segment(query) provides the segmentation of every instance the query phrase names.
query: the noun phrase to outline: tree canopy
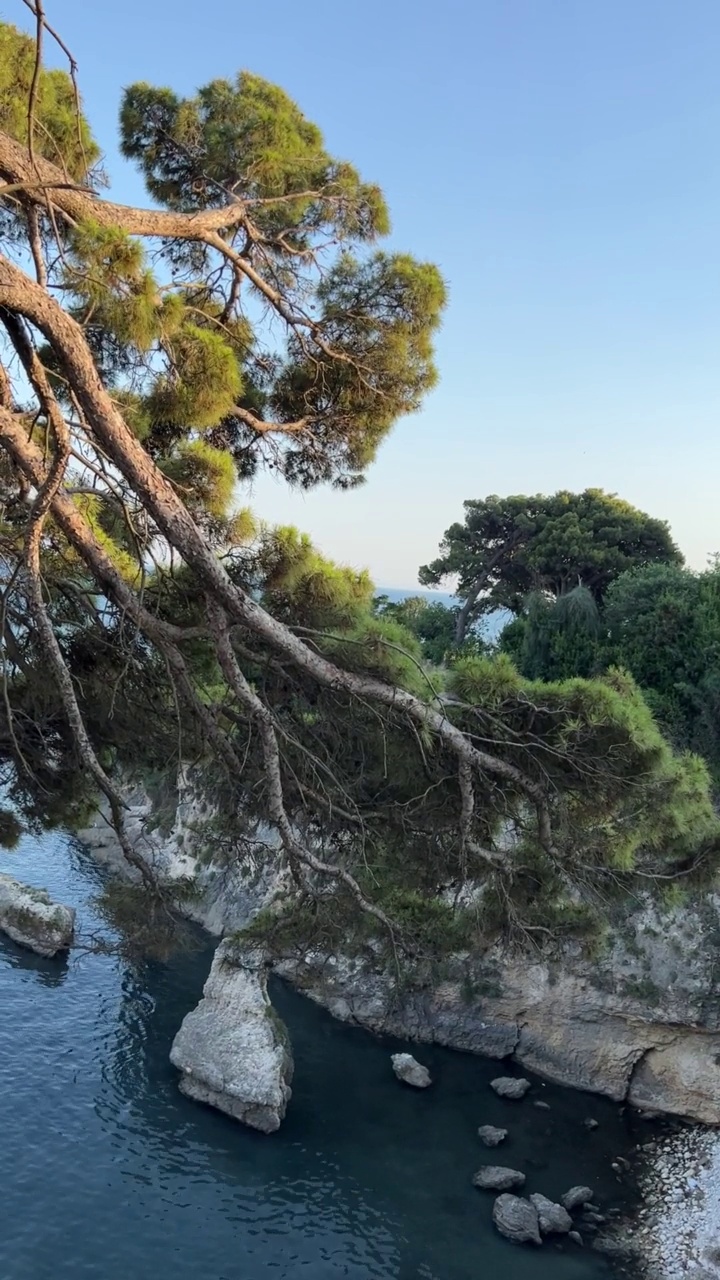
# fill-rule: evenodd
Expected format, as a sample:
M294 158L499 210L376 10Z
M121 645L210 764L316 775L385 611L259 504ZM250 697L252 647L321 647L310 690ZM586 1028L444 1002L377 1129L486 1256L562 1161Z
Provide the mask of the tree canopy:
M409 596L397 601L392 601L385 595L375 596L374 605L375 611L384 619L393 619L419 640L423 658L429 663L439 667L463 653L482 653L487 647L480 636L471 632L465 636L461 651L456 644L456 634L459 606L448 607L441 601L433 600L421 595Z
M563 680L577 676L595 676L616 665L633 674L666 737L679 749L697 751L706 759L716 783L720 780L720 571L715 563L702 574L676 564L648 565L625 572L610 585L599 607L586 589L580 588L554 601L537 595L531 596L521 616L509 622L500 635L499 647L528 679Z
M720 569L716 563L700 574L675 566L655 566L623 575L608 591L604 612L609 660L621 663L636 679L669 739L680 748L696 750L706 758L716 779L720 781Z
M203 772L234 858L257 860L267 853L253 820L274 828L293 881L292 909L305 921L349 917L400 946L416 946L442 914L444 943L511 922L537 929L539 909L571 925L582 894L590 901L635 872L686 875L710 863L718 840L704 765L693 755L673 756L632 681L614 671L597 681L527 682L506 660L466 654L441 686L426 669L418 640L397 619L374 612L369 576L329 562L297 529L267 527L242 506L242 483L266 465L294 484L355 484L397 418L416 409L435 378L432 344L446 295L436 267L376 246L389 227L383 195L350 165L329 155L319 131L281 89L247 73L202 87L192 99L141 83L127 89L121 107L122 151L141 168L154 207L127 207L104 198L98 151L69 74L45 69L42 54L53 34L38 9L35 39L3 23L0 92L0 532L2 551L0 766L11 804L2 828L73 821L104 792L123 851L153 895L160 892L151 866L127 835L120 782L125 768L170 772L189 762ZM605 590L609 560L679 559L665 528L613 499L591 494L538 500L512 599L538 580L568 585L581 561L593 592ZM456 917L446 899L463 879L482 883L482 910ZM519 519L518 501L497 515L496 542L515 574L507 543ZM559 548L544 505L551 501L569 516ZM580 547L563 568L566 546Z
M443 535L438 559L420 568L419 579L425 586L438 586L452 575L458 577L457 594L462 606L458 615L456 639L460 644L472 619L500 608L518 614L532 591L557 598L580 586L588 589L596 603L602 599L610 583L627 569L650 563L682 563L682 556L672 540L667 524L642 512L620 498L595 488L576 494L564 490L551 495L516 495L465 501L465 522L453 524Z

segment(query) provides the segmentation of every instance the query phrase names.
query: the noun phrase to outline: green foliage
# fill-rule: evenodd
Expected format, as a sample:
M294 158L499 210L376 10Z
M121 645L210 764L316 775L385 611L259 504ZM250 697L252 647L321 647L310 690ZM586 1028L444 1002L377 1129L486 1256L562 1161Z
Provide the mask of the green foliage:
M177 880L172 886L150 893L141 886L116 879L107 883L95 900L95 905L101 917L117 937L120 951L130 962L147 959L165 962L180 949L187 951L199 950L202 945L201 935L179 914L197 895L196 885L190 880Z
M186 323L171 343L172 370L158 378L150 395L149 410L153 419L160 423L171 422L182 428L206 428L216 426L232 409L242 392L242 378L235 353L221 334Z
M23 832L22 824L13 810L3 807L0 811L0 847L6 850L12 850L17 847Z
M608 866L631 872L639 857L651 856L672 862L691 856L693 848L718 841L720 826L713 810L707 767L696 755L674 755L632 677L614 668L594 680L572 679L554 683L522 679L505 654L496 659L470 658L458 662L451 687L464 702L492 713L497 746L519 744L510 757L539 783L549 781L557 797L558 844L564 846L568 859L579 856L591 867Z
M82 113L78 116L75 92L69 75L63 71L42 69L40 73L35 112L34 145L35 154L61 164L72 180L85 180L100 156L100 150L92 137L88 123ZM28 139L28 106L35 65L35 40L10 24L0 22L0 129L19 142L26 143Z
M146 266L142 244L119 228L102 226L89 220L74 227L63 273L63 285L76 297L74 312L79 319L85 318L96 333L111 335L119 344L132 347L143 355L163 338L167 338L177 330L183 315L182 300L175 294L163 295L153 274Z
M408 630L420 643L423 659L435 666L441 666L452 656L457 656L459 652L481 652L486 647L482 639L472 630L459 650L455 640L458 608L448 608L441 602L429 600L424 596L409 597L397 602L390 601L388 596L375 596L374 605L375 612L384 619L392 619Z
M604 666L604 638L601 627L600 613L591 592L586 587L579 587L555 599L537 592L528 597L523 614L508 624L502 631L499 642L500 649L512 657L523 675L531 679L560 680L575 676L590 677Z
M381 618L364 617L355 628L344 632L335 638L328 638L323 645L325 652L348 669L375 677L425 697L435 687L424 674L421 664L421 650L418 641L401 624Z
M23 330L45 366L71 427L74 450L64 478L65 492L153 621L140 629L111 575L74 551L51 512L42 535L42 594L93 751L111 776L170 777L192 760L215 807L208 846L230 864L265 869L269 855L259 833L277 814L276 775L262 747L273 724L288 823L330 865L350 872L365 895L392 916L397 935L378 956L378 919L360 911L346 880L313 869L285 848L298 896L269 924L345 948L358 944L383 964L405 942L435 964L449 953L485 946L503 929L578 932L596 927L607 897L657 874L685 876L716 864L718 834L705 767L693 754L674 755L632 679L614 668L593 679L574 678L609 663L605 631L631 668L642 643L625 616L633 598L608 589L630 567L681 562L666 526L600 490L466 502L466 521L447 532L438 561L422 570L426 583L457 573L462 608L376 602L369 575L330 562L295 528L266 529L235 504L238 487L265 466L298 486L357 484L398 417L416 412L436 380L433 346L447 295L437 267L373 244L390 229L382 193L327 150L320 131L281 89L245 71L235 81L213 80L188 99L143 83L126 90L121 117L122 152L138 164L152 198L167 211L197 214L154 243L152 260L126 228L147 225L147 217L106 212L84 220L38 216L49 290L81 327L97 372L136 440L100 431L105 406L90 407L90 380L66 354L64 368L52 324ZM28 604L23 558L31 492L9 456L0 467L4 581L4 697L0 703L0 772L10 808L27 826L81 824L95 800L95 786ZM238 665L269 714L262 720L225 679L208 619L208 552L221 557L232 579L308 645L302 662L290 636L236 607L229 636ZM41 73L35 146L84 182L97 155L65 75ZM720 688L683 658L697 643L712 648L716 602L703 595L679 654L644 676L653 696L682 719L689 688L707 698ZM0 126L25 142L33 42L0 24ZM160 941L178 897L156 896L147 904L128 891L106 909L122 930ZM491 660L472 628L478 616L501 605L519 618L502 655ZM21 425L50 457L54 418L38 388ZM19 258L31 256L25 212L7 197L2 212ZM17 376L24 351L7 363L12 403L23 408L33 380ZM318 654L362 678L351 695L340 676L318 679ZM470 804L456 748L458 740L477 748ZM170 497L149 462L156 463L185 503L173 526ZM676 620L680 614L670 585L656 594ZM377 678L396 688L378 697ZM649 621L653 599L638 608Z
M598 606L612 581L630 568L651 563L681 564L682 556L672 541L667 524L646 515L621 499L597 489L589 489L578 495L563 490L553 495L496 497L465 501L465 522L452 525L442 539L439 558L419 570L420 581L427 586L437 586L450 575L458 575L457 596L467 604L467 620L499 608L521 614L528 596L535 591L556 599L580 587L587 589Z
M368 611L373 588L368 573L336 565L318 552L307 535L290 526L281 526L264 530L255 551L254 562L254 580L265 604L273 615L296 625L330 631L355 627Z
M656 566L621 576L608 593L604 615L608 634L607 649L610 659L627 667L641 686L666 733L677 746L700 752L708 761L716 779L720 779L720 571L716 565L700 575L674 566Z
M118 570L129 584L136 585L142 575L142 566L138 564L137 547L134 543L132 532L128 527L123 514L116 502L102 492L76 494L73 498L74 504L85 518L102 548ZM79 559L71 551L66 553L75 563L76 569L80 567Z
M320 129L305 118L297 106L282 89L244 70L233 82L217 79L200 89L194 98L181 99L168 88L157 89L143 82L126 89L121 112L121 144L124 155L138 162L152 196L170 209L189 210L224 205L235 195L252 202L282 198L282 203L256 210L259 225L268 233L280 227L304 240L306 229L332 228L336 235L368 240L389 232L389 218L379 189L362 183L352 166L332 159L326 151Z
M289 359L277 378L269 403L276 416L292 420L308 417L321 421L332 411L333 433L322 433L325 457L320 474L318 461L310 456L302 440L290 449L286 464L287 477L306 487L320 478L331 479L333 470L341 467L345 485L374 459L377 448L399 416L417 411L424 396L438 380L431 346L446 300L445 287L437 268L404 255L379 253L363 262L346 252L326 275L316 291L326 349L308 354L305 342L294 338L289 342ZM345 357L338 362L336 352L343 352Z
M450 689L464 702L485 707L494 711L508 698L517 697L523 685L522 678L512 663L506 656L501 654L496 657L482 656L462 656L453 664Z
M224 452L214 448L203 439L181 441L172 457L162 464L163 471L179 489L188 508L199 513L209 512L213 516L224 517L227 513L234 495L235 471L231 458Z
M536 594L527 599L523 613L506 626L499 640L500 649L511 657L524 676L533 679L557 680L600 673L615 664L631 672L665 735L678 750L698 752L707 761L716 784L720 778L720 572L716 565L700 575L675 564L653 564L629 570L611 583L599 608L582 587L555 600Z

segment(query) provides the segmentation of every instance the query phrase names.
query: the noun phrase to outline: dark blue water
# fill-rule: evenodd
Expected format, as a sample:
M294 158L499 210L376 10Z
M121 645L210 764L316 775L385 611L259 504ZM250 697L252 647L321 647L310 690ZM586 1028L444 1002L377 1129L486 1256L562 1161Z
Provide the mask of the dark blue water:
M501 1102L487 1087L498 1065L442 1050L417 1049L436 1077L434 1088L420 1094L399 1086L390 1073L388 1053L397 1046L339 1024L292 992L280 987L276 999L293 1037L296 1061L293 1101L284 1126L276 1136L258 1135L180 1096L167 1053L182 1016L196 1003L211 960L212 945L159 962L133 967L116 956L77 954L68 964L39 960L8 942L0 944L0 1280L301 1280L595 1280L609 1274L602 1256L548 1243L540 1251L509 1245L495 1234L490 1221L492 1197L472 1188L470 1178L481 1162L498 1162L476 1139L477 1124L503 1122L512 1132L499 1161L527 1170L529 1189L556 1196L574 1182L589 1181L606 1202L622 1193L609 1162L630 1144L626 1117L601 1100L537 1085L553 1110ZM59 836L0 855L0 867L79 907L82 931L100 927L90 904L101 875L83 853ZM589 1114L602 1124L592 1135L581 1124Z

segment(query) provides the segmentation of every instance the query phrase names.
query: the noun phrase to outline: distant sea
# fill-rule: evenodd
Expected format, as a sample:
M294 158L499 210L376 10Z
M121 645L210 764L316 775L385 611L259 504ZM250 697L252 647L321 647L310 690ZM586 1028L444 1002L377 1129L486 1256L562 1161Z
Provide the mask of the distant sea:
M433 591L424 590L419 587L413 589L378 587L375 594L386 596L393 603L397 603L407 598L423 597L431 603L439 603L448 608L457 606L460 602L454 595Z

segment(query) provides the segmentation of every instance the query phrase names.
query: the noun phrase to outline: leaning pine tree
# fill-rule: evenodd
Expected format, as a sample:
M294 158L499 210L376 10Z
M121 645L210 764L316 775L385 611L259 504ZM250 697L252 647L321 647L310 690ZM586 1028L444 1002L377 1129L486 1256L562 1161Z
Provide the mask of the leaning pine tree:
M250 74L208 84L189 100L142 83L126 90L120 114L123 154L141 168L153 207L131 208L106 200L99 151L75 93L74 72L45 69L44 50L55 36L37 3L35 37L0 24L0 465L3 691L0 707L0 757L8 802L2 830L74 821L104 793L122 847L152 896L161 892L143 852L127 837L121 779L125 768L171 772L188 761L203 772L238 858L259 846L241 835L255 819L272 828L294 885L285 915L301 925L373 933L395 949L463 945L511 922L527 932L564 927L612 886L636 874L669 876L712 864L717 835L704 770L695 757L673 757L631 681L616 672L603 681L542 685L523 681L506 659L464 658L441 690L402 626L373 614L370 580L325 561L295 530L266 530L234 504L241 485L266 466L300 487L356 485L397 418L416 410L435 381L432 344L446 296L436 267L377 247L390 226L382 192L325 149L322 136L281 89ZM481 886L471 911L451 905L464 881Z

